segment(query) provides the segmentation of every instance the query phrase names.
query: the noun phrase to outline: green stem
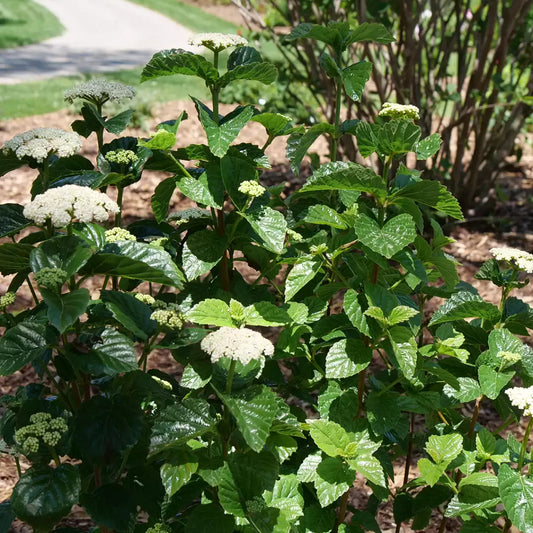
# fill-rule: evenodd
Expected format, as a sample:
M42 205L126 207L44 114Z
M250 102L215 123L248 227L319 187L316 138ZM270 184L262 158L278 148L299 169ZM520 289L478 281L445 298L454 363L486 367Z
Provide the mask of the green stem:
M50 370L47 366L44 366L44 371L50 381L54 386L57 391L59 396L63 401L64 402L66 407L70 408L72 411L72 405L68 396L64 393L59 385L55 380Z
M213 114L213 119L218 126L219 122L219 94L220 88L211 87L212 100ZM213 64L216 70L218 71L219 55L219 51L214 51Z
M339 80L336 83L336 101L335 124L335 132L334 132L331 144L330 160L334 163L337 159L337 155L340 136L340 117L341 113L342 93L342 85Z
M104 129L101 125L96 131L97 140L98 148L98 152L100 153L102 152L103 144L103 133ZM102 118L102 104L97 102L96 106L98 115Z
M227 395L231 394L232 385L236 366L236 360L232 359L228 373L226 384L226 388L225 391Z
M32 285L31 281L28 275L27 274L25 278L31 293L34 301L36 305L39 305L39 300Z
M349 494L350 490L348 489L342 496L340 501L338 514L335 526L331 533L337 533L340 525L344 522L346 515L347 506Z
M42 179L41 180L42 184L43 192L47 190L49 186L49 159L47 156L43 162L42 172L41 175Z
M120 210L116 213L115 218L115 225L116 227L120 227L121 223L122 207L123 195L124 188L121 186L117 186L117 204Z
M519 458L518 467L518 471L521 472L524 462L529 436L533 427L533 417L530 417L529 422L524 435Z
M474 411L472 415L471 422L468 434L468 439L472 440L477 422L478 416L479 416L480 408L481 403L484 397L482 393L476 400Z
M19 457L17 456L15 456L15 461L17 472L19 479L22 475L22 474Z

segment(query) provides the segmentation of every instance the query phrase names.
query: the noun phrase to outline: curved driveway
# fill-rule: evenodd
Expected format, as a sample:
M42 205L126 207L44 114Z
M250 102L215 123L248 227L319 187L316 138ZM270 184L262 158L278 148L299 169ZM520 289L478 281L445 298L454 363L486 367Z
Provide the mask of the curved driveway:
M192 32L163 15L126 0L35 0L57 16L66 30L62 35L36 44L0 51L0 84L11 84L61 76L90 72L98 72L118 70L143 65L159 50L171 48L189 48L186 41Z

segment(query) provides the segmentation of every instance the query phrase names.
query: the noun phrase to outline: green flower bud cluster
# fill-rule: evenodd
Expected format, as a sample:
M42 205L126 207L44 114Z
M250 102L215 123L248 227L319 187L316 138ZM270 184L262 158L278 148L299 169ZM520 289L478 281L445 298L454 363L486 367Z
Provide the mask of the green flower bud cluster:
M106 242L111 243L122 241L136 241L136 237L127 230L127 229L119 227L114 227L105 231L105 236Z
M383 117L387 117L393 119L416 120L420 120L420 114L419 110L416 106L412 105L405 105L387 102L383 104L382 108L378 114L378 116Z
M122 165L128 165L138 160L138 156L132 150L121 149L114 151L110 151L105 154L105 159L110 162Z
M16 298L16 294L12 292L8 292L6 293L0 297L0 309L4 309L8 306L14 303Z
M252 180L247 180L249 181L244 181L239 185L238 189L241 193L253 198L259 197L263 195L266 189L257 182Z
M44 267L35 274L35 279L38 284L43 287L51 289L57 288L57 287L62 285L68 278L68 273L64 270L60 268Z
M167 526L162 523L156 523L151 527L146 530L146 533L169 533L170 530L169 530Z
M172 386L169 382L154 375L151 375L152 379L158 383L163 389L172 391Z
M150 246L158 248L164 248L165 244L167 244L169 240L169 239L165 237L161 237L157 239L155 239L149 243Z
M150 319L155 320L162 329L179 330L183 325L184 321L183 316L179 310L172 308L168 307L165 309L157 309L152 313Z
M60 417L54 418L48 413L44 412L38 412L30 416L30 424L18 429L15 433L15 439L21 446L24 454L37 453L41 442L50 447L55 447L59 442L63 434L67 431L68 427L64 419Z
M301 234L293 230L289 229L287 229L286 233L287 237L294 241L295 242L299 242L303 240L303 238Z
M314 255L320 255L326 252L327 252L328 248L326 244L322 242L322 244L310 246L310 252Z
M514 352L506 351L499 351L497 355L505 361L509 363L513 364L521 360L522 356L519 354Z
M133 293L136 299L148 305L154 305L156 301L151 295L140 293Z

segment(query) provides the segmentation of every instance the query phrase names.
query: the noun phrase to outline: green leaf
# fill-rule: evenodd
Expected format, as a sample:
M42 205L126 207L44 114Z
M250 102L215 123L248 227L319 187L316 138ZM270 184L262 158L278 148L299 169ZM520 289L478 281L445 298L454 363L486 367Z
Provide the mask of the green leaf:
M285 219L282 213L266 206L256 209L252 208L243 215L259 238L262 245L268 250L281 255L284 248L285 234L287 226Z
M183 269L188 280L191 281L208 272L221 261L226 249L226 240L213 231L207 230L202 230L189 235L183 246L182 259Z
M346 229L347 225L345 221L337 211L325 205L318 205L314 205L309 207L303 221L313 224L325 225L339 229Z
M331 135L335 135L335 128L331 125L327 123L320 123L312 126L303 134L297 133L290 136L287 142L286 154L291 164L291 170L296 174L298 174L303 159L311 146L322 134L327 133Z
M351 30L347 44L351 44L357 42L369 41L384 44L388 44L395 41L395 39L383 24L375 23L366 23L366 22Z
M26 320L7 330L0 339L0 375L6 376L10 375L41 355L48 346L48 342L46 336L46 325L30 320Z
M0 504L0 533L9 533L13 521L16 517L12 509L11 503L9 501L5 501Z
M516 471L512 470L508 464L504 464L499 468L498 480L500 495L507 513L514 525L524 533L533 533L533 481L530 476L522 475Z
M187 319L197 324L202 324L223 327L221 326L236 327L230 313L229 306L224 301L216 299L205 299L192 308L187 314Z
M299 290L301 289L316 276L322 265L322 261L319 257L313 256L304 256L295 264L287 276L285 288L285 300L286 302L292 299Z
M119 135L129 124L134 113L134 109L128 109L108 119L104 123L104 128L109 132L115 135Z
M213 84L219 77L217 69L212 64L212 63L202 56L179 49L170 49L157 52L145 66L141 75L141 82L160 77L177 74L196 76L204 80L209 84Z
M218 394L235 419L239 430L250 448L256 452L261 451L269 435L271 425L277 414L277 408L276 395L267 387L258 385L249 387L243 391L230 395L218 393Z
M254 62L245 64L237 65L232 69L227 71L219 80L217 85L222 88L225 87L232 82L238 80L249 80L259 82L266 85L276 81L278 74L277 68L271 63L262 61L260 62Z
M391 312L387 317L387 323L392 326L407 321L411 318L419 314L419 311L409 306L402 305L394 308Z
M446 466L441 464L436 464L432 462L426 458L421 458L418 462L418 468L420 472L420 477L432 488L439 480L446 470Z
M179 404L172 404L162 410L153 425L151 441L151 450L158 451L168 446L176 446L213 430L217 422L216 418L211 415L209 403L202 399L189 398L184 400Z
M326 359L326 377L330 379L338 379L347 378L357 374L367 367L370 363L372 359L372 350L360 339L347 338L339 341L332 345L327 354Z
M328 457L319 464L316 471L317 476L314 482L319 502L323 508L333 503L351 487L355 479L355 474L340 458Z
M110 397L96 396L82 403L75 416L72 436L73 444L83 460L97 463L111 459L127 448L134 445L139 439L142 429L142 411L130 398L123 395L116 394Z
M285 115L278 113L266 113L262 113L252 116L251 121L260 123L266 130L268 135L273 138L284 134L285 131L289 129L289 125L291 121L291 118Z
M184 177L178 181L177 186L184 195L199 204L214 208L221 209L224 197L224 193L222 183L213 183L213 180L209 180L210 172L206 171L197 179L190 177Z
M16 204L8 204L0 204L0 238L18 233L32 222L24 217L23 212L23 206Z
M462 403L466 403L477 399L481 394L481 389L479 383L475 379L467 377L458 377L457 380L460 386L459 390L455 389L449 385L445 385L442 393L451 398L455 398Z
M225 513L221 507L216 503L198 505L194 508L187 522L185 529L185 533L233 533L235 524L232 516Z
M372 169L355 163L347 162L331 162L320 166L302 188L301 192L325 190L348 190L365 192L379 196L385 195L386 188L381 177L376 174Z
M41 293L48 308L48 318L51 324L62 334L76 322L79 317L85 313L91 298L88 290L84 288L75 290L65 294L59 294L54 290L41 288Z
M306 457L301 463L298 469L297 474L297 478L301 483L314 482L318 477L317 470L318 466L322 461L322 457L321 453L315 453Z
M28 272L30 268L30 254L34 249L32 245L19 243L6 243L4 244L0 244L0 272L3 276L23 272Z
M11 150L0 150L0 176L4 175L27 164L24 160L20 160Z
M379 125L367 123L368 122L359 122L355 127L355 133L357 140L358 149L363 157L368 157L373 153L378 151L379 142L378 138L379 130Z
M307 23L300 23L299 25L291 29L291 32L284 39L285 42L289 42L304 38L308 38L324 42L333 46L336 44L340 45L340 34L336 25L322 26L322 25ZM345 29L349 28L348 24L344 24Z
M434 314L429 324L430 326L447 322L460 320L467 318L478 317L493 322L497 321L500 317L500 311L496 305L486 302L478 295L467 291L461 291L452 295Z
M304 498L302 488L295 474L281 475L276 481L272 491L265 491L263 495L266 505L283 511L290 520L294 520L303 515Z
M367 478L372 483L381 487L385 488L387 487L384 470L378 458L370 455L363 455L361 456L347 461L352 468Z
M379 131L378 136L379 143L378 148L379 152L384 155L403 155L413 150L417 144L421 134L420 128L410 121L402 120L393 120L383 125Z
M150 318L152 311L150 307L137 299L134 295L115 291L101 291L101 299L108 310L112 312L114 318L124 326L127 330L140 339L145 340L154 335L157 329L157 323Z
M194 454L189 451L178 450L172 454L170 461L168 461L161 466L160 473L162 483L165 489L165 492L168 497L172 497L175 493L188 483L198 468L198 460Z
M85 241L78 237L74 236L58 236L45 241L39 246L33 250L30 256L30 264L33 272L37 272L46 267L51 268L58 268L67 272L68 277L73 276L82 267L86 264L93 254L93 252Z
M436 154L439 151L442 141L440 134L434 133L417 143L416 148L416 154L418 160L424 160L429 158Z
M296 320L289 314L290 308L289 306L279 307L269 302L266 301L262 302L257 302L244 308L243 317L243 324L255 326L280 326L288 324ZM303 306L306 312L308 307Z
M151 199L152 210L154 214L155 218L158 223L164 220L167 216L170 202L176 188L176 181L175 177L171 177L164 180L157 185Z
M176 143L176 133L163 129L159 129L152 137L145 141L140 139L138 142L139 146L154 150L170 150Z
M463 436L457 433L451 433L453 434L441 435L432 435L429 437L425 448L428 453L436 463L443 465L446 467L460 454L463 449Z
M362 243L373 251L390 259L390 258L414 241L416 237L416 228L413 220L411 216L407 214L398 215L388 220L382 227L373 219L363 214L359 214L356 219L355 230L359 239Z
M351 436L340 424L335 422L321 419L313 421L310 425L310 434L317 446L325 453L331 457L354 455L353 451L350 454L350 444L355 441L353 433Z
M510 381L514 375L514 371L506 372L500 372L486 365L481 365L478 369L478 376L482 394L493 400L497 398L502 390Z
M252 106L239 107L217 124L199 100L193 97L198 113L199 118L205 130L207 136L209 148L213 154L218 157L223 157L227 152L231 144L236 138L241 130L249 121L253 115L254 111Z
M255 63L262 62L262 58L260 53L254 47L248 46L239 46L230 53L227 62L227 70L232 70L238 66L242 65L246 65L251 63Z
M54 468L47 466L33 466L22 475L13 490L11 498L11 503L13 510L19 519L23 520L38 530L50 530L61 518L69 513L72 506L78 502L81 485L79 474L75 466L68 464L62 464Z
M349 289L344 296L344 310L352 325L360 331L363 335L370 336L370 331L363 311L358 299L358 294L354 289Z
M456 516L481 512L485 509L493 509L496 505L501 503L497 487L488 485L474 484L467 484L462 486L460 492L452 498L445 512L445 516Z
M372 70L372 63L365 61L361 61L347 67L342 70L341 78L346 92L351 99L356 102L360 100L366 83L370 78Z
M100 336L100 342L94 344L89 354L84 353L73 349L68 352L68 358L72 365L80 371L99 376L103 375L112 376L125 372L133 371L138 369L137 356L133 342L127 337L113 328L108 327L104 329Z
M123 241L107 244L102 251L94 255L87 263L84 269L85 274L101 274L153 282L180 288L182 287L183 275L178 269L169 253L162 249L151 246L145 243L130 241Z

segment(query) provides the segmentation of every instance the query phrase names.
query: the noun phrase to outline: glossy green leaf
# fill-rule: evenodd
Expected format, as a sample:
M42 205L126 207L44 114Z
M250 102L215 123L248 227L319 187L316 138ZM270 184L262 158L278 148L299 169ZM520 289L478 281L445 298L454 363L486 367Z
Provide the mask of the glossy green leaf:
M232 82L238 80L247 80L259 82L267 85L273 83L277 78L278 72L276 67L272 63L266 62L253 62L245 64L236 65L233 69L229 70L219 78L218 85L221 87L225 87Z
M339 79L341 75L341 71L338 66L334 59L328 52L324 51L320 56L320 64L322 68L326 73L328 77L335 79Z
M85 313L88 305L91 300L90 295L88 290L84 288L75 290L65 294L59 294L54 290L41 288L41 293L48 308L48 318L51 324L62 334L75 323L77 319Z
M336 134L333 126L327 123L320 123L312 126L303 134L297 133L291 135L287 142L286 154L291 164L291 168L294 173L298 174L303 159L312 145L321 135L326 133L332 135Z
M377 125L365 122L359 122L355 127L355 134L359 151L363 157L367 157L378 151L379 142L378 137L379 129L379 125Z
M10 375L41 355L48 346L48 342L46 336L46 327L44 324L30 320L26 320L8 329L0 339L0 375L6 376Z
M75 274L82 267L86 264L93 254L93 252L84 240L75 236L58 236L45 241L39 246L33 250L30 256L30 262L33 272L37 272L46 267L51 268L59 268L67 272L69 277Z
M335 26L328 26L328 27L305 22L291 29L291 32L283 39L287 42L294 41L303 38L308 38L324 42L331 45L340 44L340 34L338 30ZM348 24L345 24L346 31L349 28Z
M354 289L349 289L344 296L344 310L352 325L360 331L363 335L370 336L370 331L363 311L358 299L358 294Z
M479 383L475 379L467 377L458 377L457 380L460 386L459 391L450 385L444 385L443 392L447 397L456 398L460 403L465 403L473 401L481 395L481 389Z
M9 204L0 204L0 237L10 236L19 232L31 223L28 219L25 218L23 214L23 205L7 203Z
M457 433L451 433L453 434L439 435L432 435L429 437L425 448L428 453L436 463L444 465L446 467L460 454L463 449L463 436Z
M383 24L375 23L367 23L365 22L351 31L348 41L348 44L359 42L368 41L383 44L388 44L395 41L395 39Z
M134 113L134 109L128 109L112 117L104 122L104 128L109 132L115 135L120 135L124 129L128 126Z
M496 305L486 302L478 295L467 291L461 291L454 294L434 313L429 325L433 325L475 317L486 319L490 321L497 321L500 316L500 311Z
M160 471L161 480L168 497L172 497L175 493L188 483L198 468L198 460L192 452L178 450L171 455L170 460L166 462L161 466Z
M83 460L98 463L112 458L138 441L142 430L142 411L128 396L116 394L110 397L96 396L82 403L75 416L72 437L75 448Z
M0 153L0 176L2 176L13 170L17 169L25 165L27 163L23 160L21 160L10 150L4 151L3 149Z
M291 300L300 289L301 289L315 277L322 265L322 261L319 257L313 256L305 256L299 260L293 267L287 276L285 290L285 301Z
M531 476L523 475L516 471L511 469L510 465L504 464L499 468L498 476L499 492L506 511L513 524L524 533L533 533L533 480Z
M236 421L239 430L250 448L256 452L261 451L269 435L271 425L277 414L277 408L276 395L269 388L262 386L252 386L242 391L231 395L218 393L222 400Z
M173 176L164 180L158 184L151 198L152 211L153 211L156 221L159 222L163 221L167 217L170 201L176 189L176 180Z
M514 375L514 371L500 372L486 365L481 365L478 369L478 376L482 394L486 396L490 399L495 400L503 389L510 381Z
M183 269L188 280L191 281L206 273L210 272L212 268L220 262L226 250L226 243L225 239L214 232L209 230L202 230L189 235L183 246L182 259Z
M152 450L157 451L168 446L175 446L188 440L202 435L213 430L217 422L216 418L211 415L209 403L205 400L192 398L185 399L180 403L170 405L161 411L155 422L152 430L151 445Z
M47 466L33 466L22 475L13 490L11 498L11 503L13 510L19 519L23 520L38 530L50 530L61 518L69 513L72 506L78 502L81 485L79 474L75 466L68 464L62 464L54 468Z
M395 326L390 329L388 333L394 355L398 363L399 367L406 379L410 380L414 377L417 365L418 357L418 353L416 340L410 329L399 326Z
M176 135L174 132L168 131L164 129L159 129L152 137L145 141L141 140L138 141L139 145L152 150L170 150L176 143Z
M306 457L301 463L298 469L297 474L297 478L301 483L313 482L318 478L317 470L318 466L322 461L322 453L315 453Z
M242 65L246 65L251 63L255 63L262 62L262 58L260 53L254 47L250 46L238 46L231 52L228 58L227 63L227 69L232 70L238 66Z
M243 215L259 238L259 242L268 250L281 255L284 248L285 234L287 226L286 221L282 213L269 207L263 207L256 209L252 208Z
M198 505L192 511L185 527L185 533L233 533L235 524L232 516L225 513L218 503L209 503Z
M347 67L342 70L341 78L347 94L354 101L360 101L365 86L371 75L372 69L372 63L365 61L361 61Z
M460 492L452 498L445 512L445 516L449 517L481 512L485 509L494 509L495 506L501 503L497 487L493 485L469 484L463 486Z
M364 214L358 214L356 221L355 229L358 237L362 243L373 251L390 259L394 255L413 242L416 237L416 228L411 216L407 214L401 214L389 219L381 228L376 221Z
M328 457L317 466L317 476L314 483L320 505L325 507L333 503L345 493L352 485L355 479L355 472L348 467L340 458Z
M187 314L187 319L197 324L202 324L223 327L221 326L235 327L235 324L231 317L229 306L224 301L216 299L205 299L192 308Z
M12 523L15 518L15 515L12 509L11 503L9 501L5 501L0 504L0 533L8 533L11 528Z
M156 53L145 66L141 75L141 82L160 77L177 74L196 76L201 78L212 85L219 77L217 69L203 56L179 49L162 50Z
M318 205L314 205L309 207L303 221L312 224L325 225L339 229L346 229L347 225L342 216L335 210L325 205Z
M384 470L378 458L370 455L363 455L353 459L349 459L347 462L351 468L360 473L372 483L381 487L386 488L387 486Z
M436 464L426 458L421 458L418 462L418 468L420 472L420 477L432 488L439 480L444 473L446 469L446 465L442 464Z
M417 143L416 148L416 154L418 160L424 160L429 158L436 154L439 150L442 143L442 139L439 133L434 133Z
M0 273L5 276L6 275L15 274L19 272L28 272L30 269L30 254L34 249L32 245L20 243L6 243L4 244L0 244Z
M292 520L296 520L298 517L303 515L304 498L302 488L295 474L281 475L276 481L272 491L266 491L263 495L265 502L268 506L281 510Z
M354 441L354 436L350 434L339 424L335 422L321 419L313 421L310 425L310 434L315 443L323 452L332 457L351 455L349 451L350 444Z
M130 241L123 241L107 244L102 251L96 254L89 260L84 269L86 274L101 274L154 282L181 288L182 286L183 276L169 254L164 250L145 243Z
M379 142L378 149L383 155L402 155L414 150L417 144L421 134L420 128L410 121L404 120L392 120L382 126L378 134L378 138Z
M179 180L177 184L181 192L186 196L199 204L220 209L222 208L223 198L223 188L219 182L218 186L213 181L208 179L209 175L207 171L206 171L197 179L190 177L184 177Z
M293 321L296 321L294 316L289 313L290 308L288 306L280 307L266 301L262 302L260 301L244 308L243 317L243 321L246 325L259 326L279 326L288 324ZM304 305L306 311L308 310Z
M347 338L338 341L332 345L327 354L326 359L326 377L330 379L338 379L347 378L357 374L366 368L370 363L372 359L372 350L360 339Z
M258 122L265 128L270 137L276 137L284 134L284 133L289 127L291 120L291 118L280 113L270 113L262 113L255 115L251 118L251 121Z

